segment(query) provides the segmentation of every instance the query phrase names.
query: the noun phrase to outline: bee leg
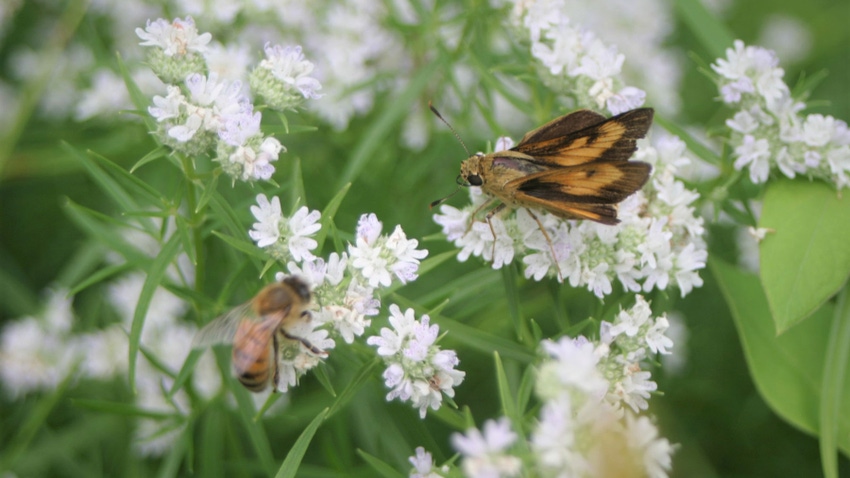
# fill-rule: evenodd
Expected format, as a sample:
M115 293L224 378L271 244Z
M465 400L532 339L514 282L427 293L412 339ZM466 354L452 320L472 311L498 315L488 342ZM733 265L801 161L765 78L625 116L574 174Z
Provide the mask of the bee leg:
M494 260L495 258L495 249L497 238L495 231L492 225L491 218L496 215L505 210L507 206L505 203L500 203L499 205L489 211L485 217L490 230L493 237L493 243L491 255L491 259Z
M312 353L316 355L327 355L327 353L314 345L305 338L292 335L285 331L282 331L282 333L287 339L299 341L302 344Z
M553 262L555 266L559 283L563 283L563 277L559 266L557 257L550 237L543 226L541 222L538 218L531 210L526 208L526 210L529 214L536 222L541 232L546 240L549 247Z
M273 369L273 374L272 393L278 393L279 375L279 357L278 359L279 350L278 339L277 334L272 334L273 340L273 354L274 360L271 365Z

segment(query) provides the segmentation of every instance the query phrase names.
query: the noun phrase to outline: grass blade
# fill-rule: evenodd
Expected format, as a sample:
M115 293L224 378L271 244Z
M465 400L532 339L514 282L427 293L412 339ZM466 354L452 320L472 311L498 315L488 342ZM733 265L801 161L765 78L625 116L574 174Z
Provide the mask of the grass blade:
M329 412L327 408L316 416L301 434L293 446L276 474L276 478L294 478L305 453L312 439L319 427L328 415Z
M179 251L180 241L179 235L175 234L164 244L160 252L150 265L135 309L129 337L129 383L135 394L136 357L139 351L142 330L149 306L156 290L163 281L167 269Z

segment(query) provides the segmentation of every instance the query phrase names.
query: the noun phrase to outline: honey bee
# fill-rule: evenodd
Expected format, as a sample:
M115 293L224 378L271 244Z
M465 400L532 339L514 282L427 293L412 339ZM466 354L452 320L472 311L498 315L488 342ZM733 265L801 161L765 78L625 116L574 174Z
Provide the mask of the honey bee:
M193 349L223 343L232 343L232 362L234 371L240 383L252 392L263 392L271 382L275 390L279 379L279 367L278 354L281 341L298 341L312 354L321 355L327 354L307 340L293 333L297 326L309 322L311 316L308 310L311 294L309 287L297 276L288 276L281 281L266 286L251 300L209 323L197 333L193 341Z

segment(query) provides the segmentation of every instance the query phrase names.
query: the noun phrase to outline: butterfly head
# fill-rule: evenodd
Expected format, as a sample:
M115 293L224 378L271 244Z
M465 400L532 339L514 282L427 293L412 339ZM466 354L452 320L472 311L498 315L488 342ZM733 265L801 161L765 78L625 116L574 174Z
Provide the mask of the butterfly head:
M472 155L461 163L460 179L464 181L463 185L468 186L483 186L483 179L481 175L481 170L482 166L481 161L485 156L481 153Z

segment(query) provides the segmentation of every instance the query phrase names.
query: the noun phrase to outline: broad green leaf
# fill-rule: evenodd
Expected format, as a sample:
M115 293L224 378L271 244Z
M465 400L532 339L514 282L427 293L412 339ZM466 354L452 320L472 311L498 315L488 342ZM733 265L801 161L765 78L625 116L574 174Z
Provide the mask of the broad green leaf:
M318 428L328 415L329 411L326 407L322 412L318 414L302 433L290 450L276 474L276 478L294 478L302 459L308 448L310 443Z
M842 287L850 274L850 250L847 240L850 235L850 199L840 199L833 188L821 182L796 181L783 179L771 182L766 191L760 226L771 230L760 244L761 278L777 331L781 333L813 313Z
M717 280L731 312L739 333L750 373L759 392L769 406L783 419L806 433L817 435L819 428L819 412L826 353L833 316L833 305L827 304L812 315L810 319L795 326L790 332L777 337L767 301L756 276L739 270L735 267L718 260L709 260L709 267ZM845 454L850 453L850 400L843 400L837 419L839 447ZM844 378L843 395L847 396L850 382Z

